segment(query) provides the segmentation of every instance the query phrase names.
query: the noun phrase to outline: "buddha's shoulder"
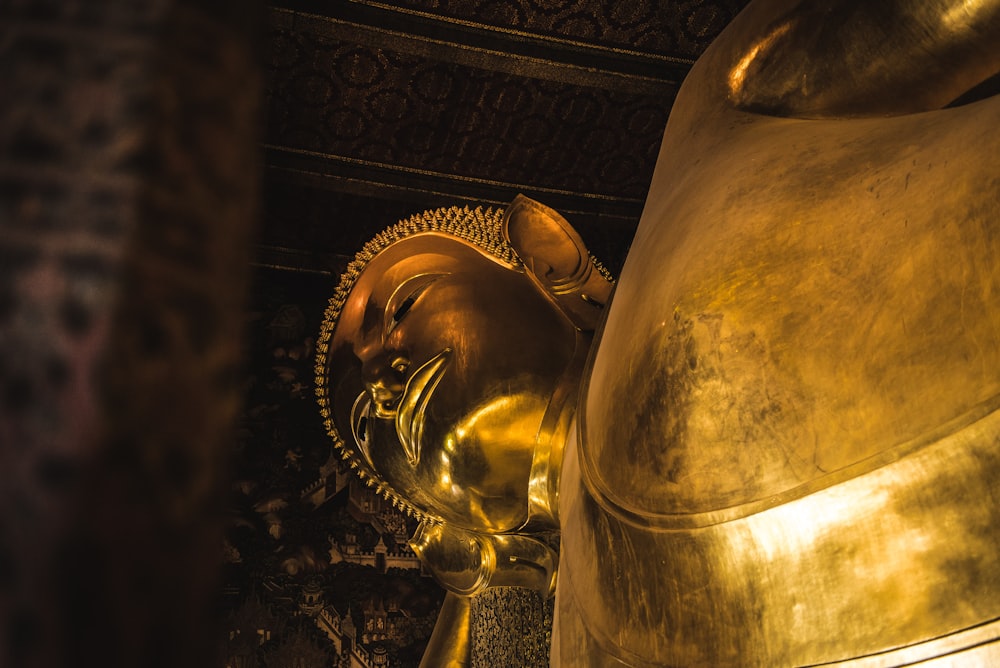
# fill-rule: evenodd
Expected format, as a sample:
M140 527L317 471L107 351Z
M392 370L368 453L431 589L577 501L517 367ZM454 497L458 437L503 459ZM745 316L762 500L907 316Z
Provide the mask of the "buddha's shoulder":
M607 490L625 506L680 513L714 511L785 493L910 443L928 439L1000 395L1000 269L1000 203L994 153L948 150L939 139L921 139L896 127L881 144L826 154L801 146L793 163L772 168L773 182L754 164L667 184L654 182L640 229L614 297L589 376L581 416L585 456ZM905 122L949 133L951 114ZM975 120L1000 107L992 103L965 117Z

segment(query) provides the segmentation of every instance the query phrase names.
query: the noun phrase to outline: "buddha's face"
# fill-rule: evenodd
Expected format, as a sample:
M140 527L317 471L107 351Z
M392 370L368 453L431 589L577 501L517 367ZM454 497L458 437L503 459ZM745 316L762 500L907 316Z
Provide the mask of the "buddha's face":
M576 331L555 305L542 294L525 274L500 264L474 246L445 235L425 232L394 243L366 265L347 299L330 343L336 359L351 359L361 378L356 393L335 392L335 411L343 438L353 437L380 477L415 505L460 526L491 532L515 529L526 518L528 483L537 433L550 400L574 353ZM332 368L331 385L337 385L338 368Z

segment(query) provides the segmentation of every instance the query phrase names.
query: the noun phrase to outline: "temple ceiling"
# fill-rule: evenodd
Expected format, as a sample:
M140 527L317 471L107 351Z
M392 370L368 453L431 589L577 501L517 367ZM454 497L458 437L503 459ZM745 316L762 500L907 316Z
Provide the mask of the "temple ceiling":
M621 264L639 218L667 116L680 85L694 61L747 0L587 0L572 2L553 0L276 0L267 7L262 47L265 72L264 217L257 264L311 272L338 273L346 261L372 234L411 213L439 206L469 203L501 206L522 192L560 210L581 232L595 254L616 270Z

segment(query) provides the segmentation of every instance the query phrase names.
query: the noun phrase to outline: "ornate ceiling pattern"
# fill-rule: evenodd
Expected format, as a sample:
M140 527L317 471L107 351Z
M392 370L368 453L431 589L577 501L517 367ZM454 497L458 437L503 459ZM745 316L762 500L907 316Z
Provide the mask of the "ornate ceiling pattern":
M260 264L334 274L369 235L409 213L436 206L476 202L502 206L521 191L560 210L580 229L591 248L613 268L620 266L639 217L670 106L692 62L744 4L745 0L622 0L389 0L283 0L268 8L264 53L267 82L265 213Z
M391 0L384 5L426 12L447 20L463 20L503 29L508 29L659 54L693 61L745 3L732 0L707 3L696 0L665 2L654 0L548 0Z
M268 128L269 140L291 150L306 150L363 161L487 180L641 200L647 180L646 168L653 159L666 119L667 98L584 88L448 63L434 62L384 49L374 49L327 39L315 33L281 31L274 35L274 62L290 63L274 70L270 94L281 103L272 106Z

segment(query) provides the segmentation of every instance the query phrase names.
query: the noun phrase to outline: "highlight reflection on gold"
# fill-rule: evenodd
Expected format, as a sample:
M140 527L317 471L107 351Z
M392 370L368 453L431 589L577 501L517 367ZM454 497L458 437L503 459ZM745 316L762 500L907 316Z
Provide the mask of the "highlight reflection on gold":
M746 78L748 69L761 54L771 51L777 44L783 35L787 34L791 28L791 24L785 23L774 28L770 33L753 44L730 71L728 77L728 84L731 96L738 95Z

